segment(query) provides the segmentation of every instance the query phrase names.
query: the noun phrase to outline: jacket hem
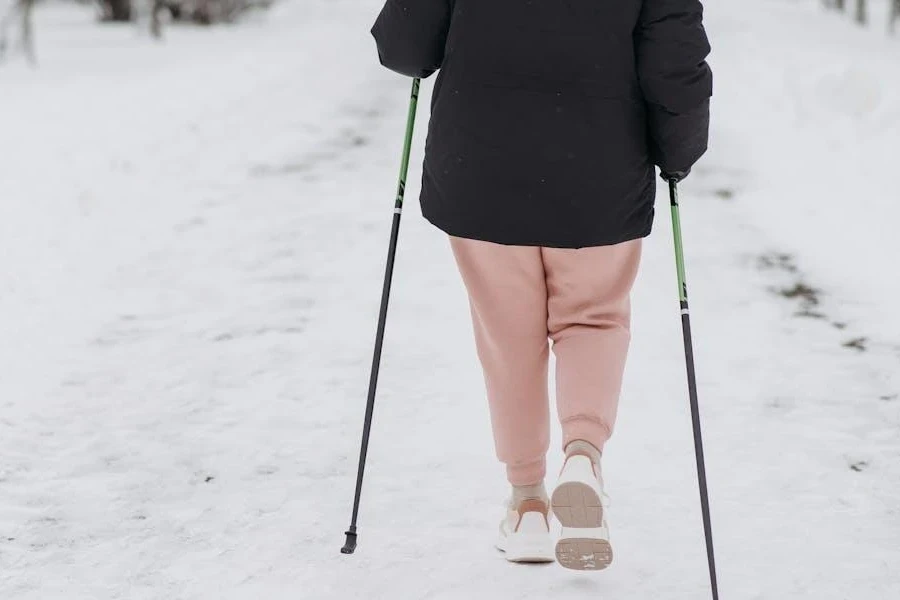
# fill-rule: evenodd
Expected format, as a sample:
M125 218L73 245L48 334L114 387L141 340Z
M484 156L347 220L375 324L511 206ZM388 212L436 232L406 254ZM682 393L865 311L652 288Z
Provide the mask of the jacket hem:
M451 224L430 215L423 207L422 213L426 220L446 234L455 237L511 246L527 246L566 249L576 249L592 247L610 246L646 237L650 235L652 231L653 221L652 216L643 227L626 231L614 236L606 234L575 240L569 239L564 241L550 237L508 234L499 234Z

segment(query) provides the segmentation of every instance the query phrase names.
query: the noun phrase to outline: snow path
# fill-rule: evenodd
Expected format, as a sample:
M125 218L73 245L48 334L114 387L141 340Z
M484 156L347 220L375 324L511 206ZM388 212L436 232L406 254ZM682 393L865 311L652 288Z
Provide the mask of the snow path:
M616 564L600 576L507 565L490 546L507 489L495 460L463 292L444 238L418 216L414 184L404 218L356 557L338 555L347 522L409 82L378 69L367 31L379 2L309 0L291 3L240 27L201 32L173 28L161 48L129 28L97 28L84 9L51 5L38 12L40 71L33 73L15 64L0 68L0 404L0 599L459 598L703 598L707 592L668 217L663 203L636 292L634 345L618 429L606 457ZM813 1L762 0L752 12L739 0L718 0L708 11L718 80L713 150L683 190L683 217L722 596L737 599L881 600L900 596L900 377L900 318L895 313L897 239L891 236L899 212L889 150L900 132L900 84L883 75L895 72L900 46L821 13ZM800 282L823 290L815 306L779 296ZM413 164L420 162L427 102L423 98ZM842 346L864 336L863 351Z

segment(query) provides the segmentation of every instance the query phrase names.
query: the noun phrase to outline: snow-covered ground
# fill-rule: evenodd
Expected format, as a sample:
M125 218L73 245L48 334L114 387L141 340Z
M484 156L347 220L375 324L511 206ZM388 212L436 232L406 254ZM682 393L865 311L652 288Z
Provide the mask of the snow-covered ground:
M46 3L37 9L38 71L16 60L0 67L0 596L3 600L331 598L440 599L692 599L707 593L669 224L664 198L635 296L635 336L618 430L605 459L617 560L610 571L593 575L507 564L490 546L506 493L502 470L495 461L464 295L444 237L418 218L413 184L401 239L356 556L338 554L348 520L371 350L409 83L378 68L368 30L379 0L292 0L239 26L207 30L171 28L161 46L133 27L97 26L87 8ZM900 597L900 348L897 144L900 139L900 42L821 10L815 0L716 0L707 7L717 81L712 149L683 190L683 217L722 597L737 599L885 600ZM427 103L423 101L413 163L420 162Z

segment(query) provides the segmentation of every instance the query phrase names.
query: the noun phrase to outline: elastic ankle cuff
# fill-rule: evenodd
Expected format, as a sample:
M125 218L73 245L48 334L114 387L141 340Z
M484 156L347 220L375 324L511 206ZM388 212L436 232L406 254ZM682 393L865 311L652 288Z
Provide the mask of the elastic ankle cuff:
M611 436L611 430L604 424L591 418L581 417L575 417L562 422L563 434L563 452L572 441L582 440L588 442L602 452L605 444Z
M542 458L534 462L516 465L507 465L507 474L509 483L514 486L523 486L538 485L543 482L546 474L546 458Z

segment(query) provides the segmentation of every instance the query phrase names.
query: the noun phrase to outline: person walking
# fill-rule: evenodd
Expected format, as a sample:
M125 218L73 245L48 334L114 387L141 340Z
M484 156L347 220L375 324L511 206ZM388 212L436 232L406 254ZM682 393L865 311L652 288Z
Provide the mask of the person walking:
M639 268L642 239L650 234L654 213L656 165L666 181L681 181L707 149L712 75L706 59L710 51L700 0L387 0L372 29L382 65L410 77L424 78L440 70L433 92L420 199L423 215L447 235L469 296L478 356L483 368L497 455L504 465L512 491L497 545L513 563L557 561L564 567L581 570L605 569L612 561L601 466L602 452L613 431L630 337L630 292ZM551 347L556 357L556 397L566 460L552 495L544 487L550 436L548 366ZM563 529L554 544L549 522L551 511Z

